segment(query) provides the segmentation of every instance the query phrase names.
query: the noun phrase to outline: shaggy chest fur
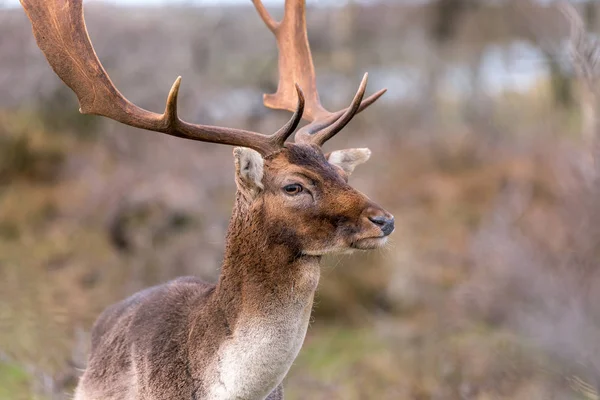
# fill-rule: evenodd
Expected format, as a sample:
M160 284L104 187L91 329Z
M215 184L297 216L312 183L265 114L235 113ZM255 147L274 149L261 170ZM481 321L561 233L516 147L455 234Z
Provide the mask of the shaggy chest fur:
M301 348L304 340L309 322L313 299L313 293L301 304L295 305L277 315L246 318L238 323L234 330L231 338L225 341L219 348L214 367L213 373L216 379L212 380L213 384L209 390L208 399L245 399L249 400L264 399L284 378Z

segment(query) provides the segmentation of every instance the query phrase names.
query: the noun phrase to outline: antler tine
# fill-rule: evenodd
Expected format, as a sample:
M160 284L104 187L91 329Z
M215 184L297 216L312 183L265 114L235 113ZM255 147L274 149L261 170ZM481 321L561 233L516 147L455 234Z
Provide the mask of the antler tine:
M322 129L315 130L313 124L310 124L296 133L295 141L299 143L312 143L321 146L328 140L345 127L360 109L368 81L368 73L365 73L358 90L350 106L335 120L328 125L321 128Z
M274 144L280 147L283 147L285 142L290 135L295 131L302 119L303 114L305 105L305 100L304 95L301 89L297 83L295 86L297 93L298 98L298 102L296 110L289 121L281 128L274 134L271 137Z
M260 16L267 27L274 33L276 33L277 28L279 27L280 23L275 21L270 15L264 6L261 0L252 0Z
M295 113L287 124L275 134L270 136L244 130L186 123L177 117L177 99L182 77L177 78L169 94L164 114L157 114L141 108L127 100L115 87L97 57L89 37L84 21L82 0L20 0L32 24L33 32L38 44L54 71L77 95L80 105L80 112L104 116L130 126L163 133L187 139L253 148L264 156L280 150L285 140L296 128L304 110L304 101L301 91L297 92L299 97L295 109Z
M305 134L312 135L317 132L328 127L338 120L349 108L346 108L331 114L331 115L323 119L312 123L304 127L296 133L296 141L298 140L298 136L307 135ZM382 89L367 98L362 101L356 115L371 105L383 95L387 92L387 89Z
M260 0L252 0L259 15L266 25L275 35L279 52L278 66L279 70L279 80L277 92L273 94L264 94L264 103L267 107L292 111L293 103L293 84L298 82L305 91L306 99L306 109L303 118L311 123L296 133L296 142L317 144L320 146L337 133L357 114L372 104L384 94L386 90L381 90L361 102L364 92L363 83L361 83L362 93L357 103L353 102L349 108L332 113L326 110L321 104L316 85L316 77L306 29L306 9L305 0L286 0L284 16L281 22L274 21Z

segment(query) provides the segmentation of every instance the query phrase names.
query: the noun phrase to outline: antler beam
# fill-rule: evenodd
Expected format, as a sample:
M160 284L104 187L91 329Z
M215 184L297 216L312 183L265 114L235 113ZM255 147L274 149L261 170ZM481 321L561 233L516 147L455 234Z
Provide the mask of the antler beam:
M157 114L143 109L130 102L117 90L97 57L89 37L84 21L82 0L20 0L31 22L34 35L38 44L54 71L77 95L80 105L80 112L104 116L130 126L193 140L246 147L254 149L263 155L267 155L280 149L299 124L304 110L304 96L297 84L288 95L294 98L294 104L291 108L294 114L288 123L273 135L263 135L259 133L236 129L212 126L191 124L180 120L177 115L177 98L180 86L181 78L177 78L170 92L164 114Z

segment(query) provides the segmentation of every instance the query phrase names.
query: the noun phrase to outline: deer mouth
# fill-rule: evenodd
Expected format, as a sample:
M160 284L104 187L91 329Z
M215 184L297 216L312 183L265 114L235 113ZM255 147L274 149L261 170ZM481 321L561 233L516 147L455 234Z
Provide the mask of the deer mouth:
M366 250L376 249L383 247L387 243L388 237L386 236L382 236L380 237L366 238L356 241L351 244L351 247L355 249Z

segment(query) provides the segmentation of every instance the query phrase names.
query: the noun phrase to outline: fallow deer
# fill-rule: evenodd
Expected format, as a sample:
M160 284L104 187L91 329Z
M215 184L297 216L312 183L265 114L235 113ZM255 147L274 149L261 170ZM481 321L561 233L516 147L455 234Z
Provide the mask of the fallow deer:
M82 113L101 115L131 126L194 140L239 146L234 149L236 197L227 235L221 274L216 285L192 277L180 278L165 284L144 290L105 310L92 328L90 360L75 392L75 400L283 399L282 381L303 344L320 275L320 259L325 254L352 249L372 249L382 247L394 229L393 216L346 183L351 172L370 157L369 149L346 149L324 154L320 147L343 128L353 117L380 97L385 89L363 100L367 81L366 76L348 109L330 113L321 105L316 87L315 73L306 32L305 0L286 0L284 17L280 23L273 20L259 0L252 0L259 15L276 37L279 50L279 85L276 93L264 97L265 106L294 112L288 123L272 135L220 127L188 124L177 117L177 105L180 77L172 86L163 115L149 112L131 103L116 89L97 57L90 41L84 22L82 0L20 0L30 19L37 42L55 72L78 96ZM294 143L285 143L303 118L310 122L296 133Z

